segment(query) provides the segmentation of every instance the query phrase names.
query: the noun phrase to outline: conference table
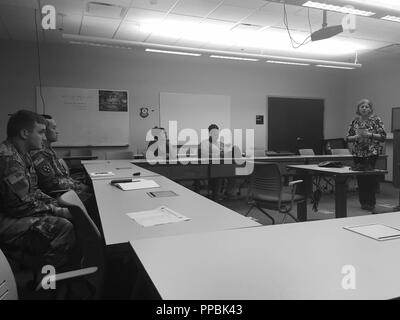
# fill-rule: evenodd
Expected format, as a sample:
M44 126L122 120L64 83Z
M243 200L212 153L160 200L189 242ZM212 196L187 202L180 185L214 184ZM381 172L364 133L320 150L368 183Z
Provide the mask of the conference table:
M297 211L299 221L307 221L307 198L312 190L312 176L316 175L319 176L328 176L333 177L335 184L335 218L342 218L347 217L347 179L352 176L369 175L384 175L388 171L378 169L363 171L355 171L351 170L351 167L346 166L339 168L332 168L320 167L314 163L310 165L289 165L287 169L294 169L300 177L300 178L304 180L303 185L300 189L302 194L306 199L306 201L298 204Z
M154 181L161 187L157 188L124 191L110 184L110 179L96 179L92 180L105 241L106 245L120 244L143 238L163 237L173 235L194 233L259 226L260 224L198 194L165 177L157 175L145 178ZM165 206L189 218L189 221L185 221L148 227L143 227L127 216L127 213L151 210L161 206ZM148 191L174 191L178 196L161 197L157 198L149 196Z
M391 299L400 296L400 239L380 241L343 229L345 227L360 225L379 224L400 228L400 212L385 214L278 225L191 234L161 238L150 238L131 241L131 245L145 272L148 282L152 284L152 290L158 298L173 300L181 300L292 299Z
M290 156L261 156L251 157L231 158L227 157L223 158L199 158L193 157L189 158L185 157L179 158L175 160L167 160L163 162L158 162L153 160L139 159L132 160L132 163L149 170L163 175L176 181L192 179L205 179L227 177L237 177L236 167L245 167L247 162L273 162L278 164L280 171L282 175L293 175L287 170L287 166L292 165L315 164L325 161L339 161L346 165L353 165L353 155L294 155ZM375 167L386 171L387 165L387 155L380 155ZM247 174L251 174L251 171L247 171ZM197 172L191 170L199 170Z

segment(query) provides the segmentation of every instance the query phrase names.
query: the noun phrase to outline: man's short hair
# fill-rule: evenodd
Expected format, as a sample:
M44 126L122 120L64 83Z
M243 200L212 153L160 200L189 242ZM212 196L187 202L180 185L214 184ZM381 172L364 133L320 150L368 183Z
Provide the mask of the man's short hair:
M7 138L12 138L18 136L19 132L24 129L33 130L35 123L46 125L46 122L44 118L38 114L32 111L28 110L20 110L13 114L12 114L8 121L7 126Z
M44 119L49 120L53 119L53 117L49 115L45 114L40 115L44 118Z
M209 132L214 129L220 130L219 129L219 127L215 124L211 124L210 126L209 124L208 130Z

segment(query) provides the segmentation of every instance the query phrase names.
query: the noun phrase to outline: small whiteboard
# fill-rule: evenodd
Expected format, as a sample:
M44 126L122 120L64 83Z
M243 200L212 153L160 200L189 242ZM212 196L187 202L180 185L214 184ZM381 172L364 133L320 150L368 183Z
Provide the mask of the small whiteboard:
M395 228L384 225L378 224L372 224L370 225L363 225L348 227L344 227L344 229L354 232L379 241L383 241L387 240L398 239L400 238L400 230Z
M37 106L37 111L40 115L44 113L53 117L57 123L57 127L59 132L59 141L53 146L63 146L67 147L82 146L125 146L129 144L130 128L129 114L128 91L124 90L94 89L51 87L42 87L42 93L45 103L43 107L42 98L38 87L36 96Z
M169 121L177 121L177 129L179 133L183 129L189 128L196 131L200 140L201 138L201 129L208 129L209 124L217 124L220 130L225 129L231 129L231 100L230 96L219 95L201 94L163 93L160 93L160 125L166 129L169 137Z

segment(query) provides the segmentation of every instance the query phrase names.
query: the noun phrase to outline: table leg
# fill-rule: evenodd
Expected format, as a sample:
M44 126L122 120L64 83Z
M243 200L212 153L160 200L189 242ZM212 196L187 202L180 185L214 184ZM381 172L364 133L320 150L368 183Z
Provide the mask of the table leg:
M307 210L308 196L310 193L310 189L312 193L312 175L306 174L300 177L303 181L304 182L300 184L298 189L298 193L302 195L305 199L305 201L301 202L300 201L297 205L297 217L299 221L307 221Z
M346 182L347 178L346 177L342 177L336 176L335 179L335 214L336 218L342 218L347 217L347 186Z

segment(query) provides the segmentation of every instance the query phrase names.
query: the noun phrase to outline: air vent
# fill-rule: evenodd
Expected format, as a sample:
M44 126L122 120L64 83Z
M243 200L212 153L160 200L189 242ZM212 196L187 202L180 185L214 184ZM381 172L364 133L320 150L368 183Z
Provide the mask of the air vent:
M124 13L126 12L126 8L124 7L111 4L107 3L97 2L88 2L86 8L86 14L92 16L107 18L119 19L123 17Z

